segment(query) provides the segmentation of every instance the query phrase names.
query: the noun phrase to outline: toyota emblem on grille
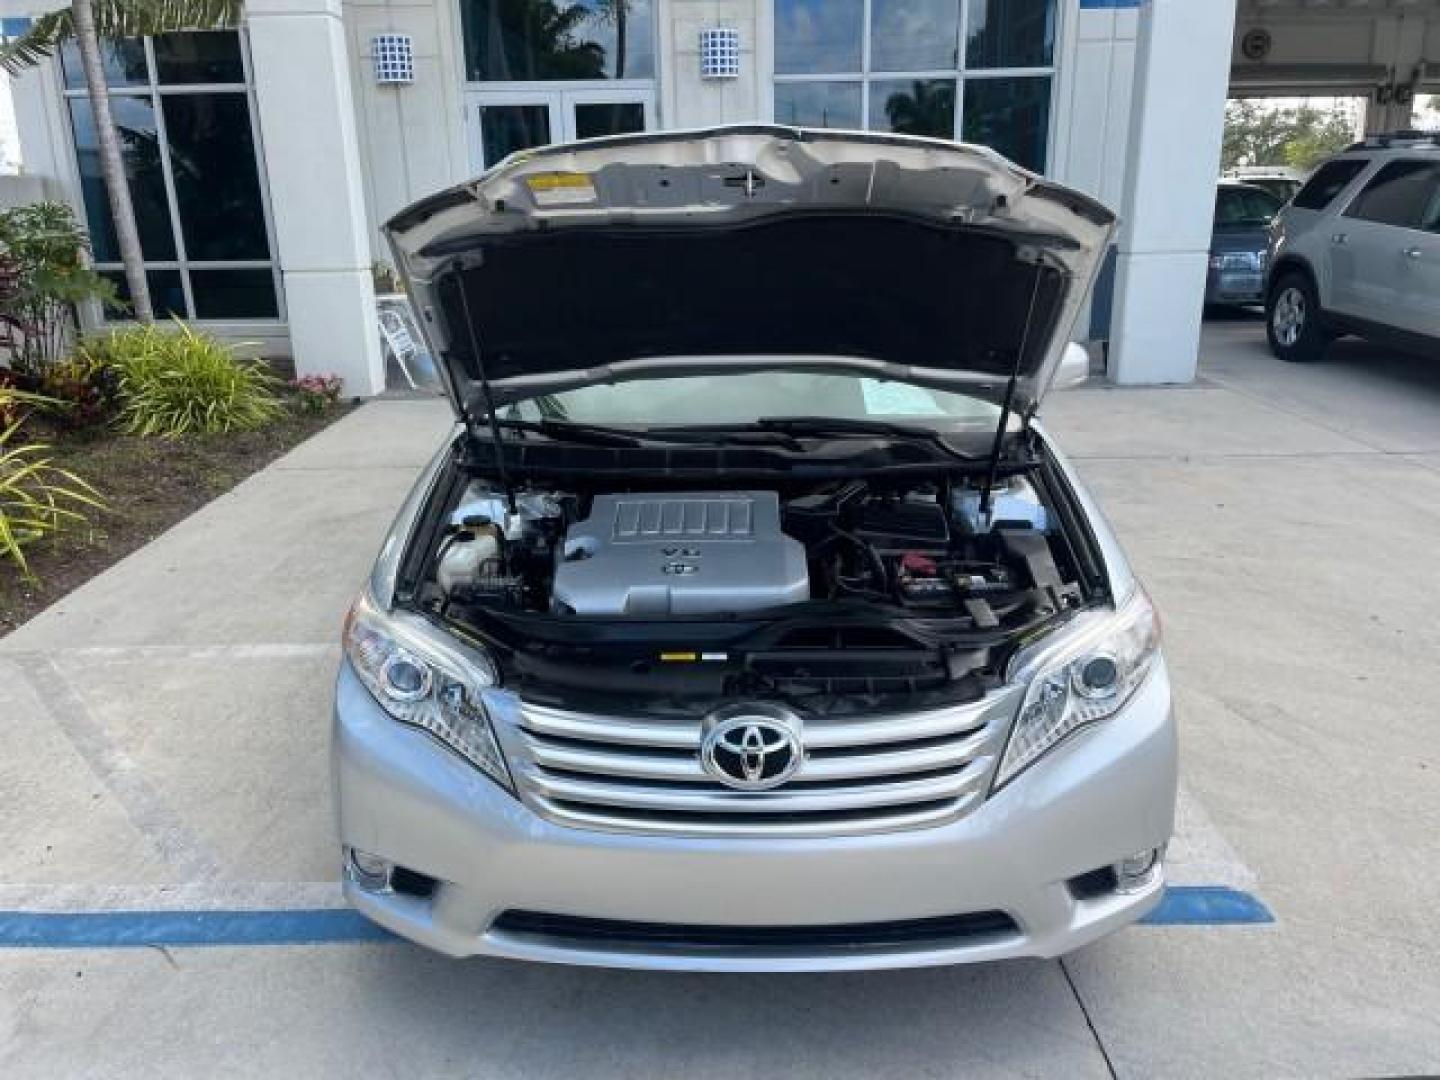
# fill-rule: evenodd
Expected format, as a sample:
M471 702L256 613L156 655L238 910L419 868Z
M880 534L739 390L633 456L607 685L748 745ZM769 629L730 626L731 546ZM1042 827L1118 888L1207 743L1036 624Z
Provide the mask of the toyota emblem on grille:
M758 791L776 787L792 777L804 761L800 718L787 709L767 704L730 706L706 717L700 755L703 768L722 783L738 790Z

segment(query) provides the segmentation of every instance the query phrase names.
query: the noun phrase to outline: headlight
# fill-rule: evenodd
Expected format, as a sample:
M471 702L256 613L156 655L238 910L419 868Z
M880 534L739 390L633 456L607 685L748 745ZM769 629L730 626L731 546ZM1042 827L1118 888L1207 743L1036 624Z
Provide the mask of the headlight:
M1013 726L994 785L997 790L1080 727L1109 718L1123 706L1144 679L1159 652L1159 619L1143 590L1138 587L1117 611L1082 613L1071 624L1020 652L1011 665L1012 681L1027 681L1028 687Z
M433 626L422 617L404 611L385 613L367 592L358 599L346 617L343 638L345 652L363 683L385 711L397 720L425 730L504 787L514 791L508 769L481 700L481 690L498 682L493 661L480 649L468 647Z
M1265 261L1265 252L1233 252L1211 255L1209 261L1211 269L1223 271L1231 270L1256 272L1263 269Z

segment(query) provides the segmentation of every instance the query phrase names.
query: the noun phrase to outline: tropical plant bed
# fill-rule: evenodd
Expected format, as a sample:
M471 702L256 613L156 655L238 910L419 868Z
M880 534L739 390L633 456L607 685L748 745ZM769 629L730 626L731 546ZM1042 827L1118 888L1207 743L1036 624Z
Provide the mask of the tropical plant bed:
M288 395L279 419L259 430L160 438L127 435L104 429L68 433L48 430L39 418L32 418L27 437L50 446L44 455L55 465L91 480L105 502L104 509L89 512L89 522L72 525L51 538L26 547L25 558L38 581L27 581L12 562L0 560L0 637L224 492L350 411L343 403L322 411L305 411Z

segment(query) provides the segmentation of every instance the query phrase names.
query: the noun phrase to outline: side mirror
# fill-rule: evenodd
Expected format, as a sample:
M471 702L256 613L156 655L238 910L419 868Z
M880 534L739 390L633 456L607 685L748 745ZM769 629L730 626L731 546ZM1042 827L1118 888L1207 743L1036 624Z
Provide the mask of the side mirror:
M1071 342L1065 348L1052 384L1052 389L1069 389L1087 382L1090 372L1090 361L1089 354L1083 346L1077 343Z

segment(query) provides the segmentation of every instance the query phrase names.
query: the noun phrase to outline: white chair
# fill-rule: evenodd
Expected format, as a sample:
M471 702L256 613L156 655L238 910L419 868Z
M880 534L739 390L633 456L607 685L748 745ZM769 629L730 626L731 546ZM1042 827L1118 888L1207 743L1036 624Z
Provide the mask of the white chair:
M388 306L378 308L377 315L380 332L385 345L412 390L420 389L411 370L411 364L421 351L407 319L400 309Z

